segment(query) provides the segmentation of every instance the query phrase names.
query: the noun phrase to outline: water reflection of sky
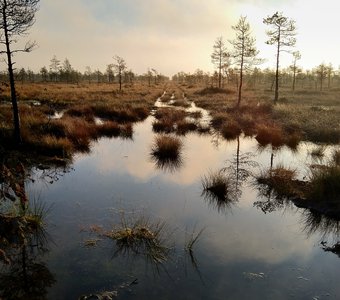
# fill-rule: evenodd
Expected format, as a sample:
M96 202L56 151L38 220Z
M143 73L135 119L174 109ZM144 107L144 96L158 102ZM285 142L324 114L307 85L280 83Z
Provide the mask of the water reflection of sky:
M133 294L121 291L126 299L158 299L162 298L197 299L283 299L291 297L302 299L322 298L335 299L340 292L336 279L339 275L339 259L333 254L323 252L320 248L320 234L307 236L303 229L300 211L292 206L266 214L252 205L258 200L257 190L245 184L240 199L225 213L218 212L201 197L202 189L200 179L209 172L224 167L236 153L237 142L220 141L218 146L212 142L212 136L192 134L182 137L184 165L174 172L165 172L157 168L150 157L151 146L155 135L151 131L152 116L145 121L134 126L134 140L102 139L95 143L90 155L80 155L75 159L74 170L66 174L51 185L40 183L30 186L31 193L39 193L41 199L53 204L50 219L50 231L55 243L50 254L49 265L57 277L57 283L51 291L51 299L59 299L105 289L134 276L139 277L139 284L133 288ZM86 250L80 246L86 235L81 231L93 223L109 227L113 222L113 216L119 209L143 213L151 217L165 220L174 230L174 240L178 248L175 257L167 266L167 272L156 276L144 268L142 263L136 261L126 267L123 259L111 259L109 246ZM182 250L185 238L184 230L195 228L205 228L204 234L195 248L195 253L204 282L190 266L183 267L185 258ZM274 163L300 167L303 174L305 163L312 162L307 154L311 145L305 144L295 153L287 149L275 152ZM271 149L258 150L255 140L240 138L240 152L253 151L261 169L270 166ZM79 279L75 280L72 275L78 272Z

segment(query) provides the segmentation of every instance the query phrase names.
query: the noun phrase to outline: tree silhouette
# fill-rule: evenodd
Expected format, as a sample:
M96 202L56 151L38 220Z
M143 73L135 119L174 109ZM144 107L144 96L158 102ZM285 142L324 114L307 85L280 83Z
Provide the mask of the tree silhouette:
M328 70L327 71L327 66L323 63L321 64L317 67L315 71L317 75L317 77L320 82L320 91L322 91L323 87L323 83L327 76Z
M279 94L279 69L280 53L283 51L287 51L285 47L291 47L295 46L296 42L295 34L296 36L296 30L295 21L287 18L280 13L276 12L275 14L262 20L264 24L272 26L272 30L269 30L266 32L269 38L266 43L269 45L276 45L276 63L275 86L275 94L274 103L277 103Z
M296 77L297 73L301 72L301 68L300 70L297 65L297 60L299 60L301 59L301 55L299 51L296 51L292 53L293 55L293 65L290 66L290 68L293 72L293 77L292 90L295 91Z
M123 89L122 88L122 78L123 74L126 69L126 64L125 60L121 57L117 55L116 55L113 57L116 63L113 66L117 74L119 82L119 90Z
M253 65L261 61L255 58L259 52L256 48L255 43L255 38L251 37L250 25L249 24L244 16L241 16L238 22L235 26L232 27L236 34L235 40L229 41L233 47L232 57L234 58L234 62L239 68L239 75L238 98L237 107L239 107L241 102L242 94L243 76L244 70L249 69Z
M12 60L13 55L18 52L30 52L36 44L33 42L27 42L23 48L13 49L13 44L17 43L17 38L27 33L28 29L34 24L35 18L35 14L38 8L39 0L0 0L0 43L5 46L5 50L0 51L1 54L6 54L7 60L8 74L10 83L13 114L14 134L14 139L17 144L21 143L20 123L19 110L17 100L15 85L15 81L13 69L14 62Z
M218 87L221 88L222 74L222 69L223 69L230 65L230 63L229 54L225 45L222 37L218 37L215 42L214 46L213 47L213 53L211 54L211 58L212 62L216 67L218 71Z

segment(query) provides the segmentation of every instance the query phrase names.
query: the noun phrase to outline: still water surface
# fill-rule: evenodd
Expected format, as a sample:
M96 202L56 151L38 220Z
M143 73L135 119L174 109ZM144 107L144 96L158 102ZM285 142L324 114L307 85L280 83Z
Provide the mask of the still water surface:
M334 233L324 236L324 230L318 227L314 230L307 224L308 212L285 203L275 206L271 213L254 206L255 202L268 200L261 197L251 177L243 184L238 199L227 207L219 207L202 195L201 178L209 173L230 165L237 153L237 141L226 141L210 135L189 134L183 137L182 165L176 170L160 169L150 155L155 135L152 131L153 116L134 126L133 140L115 139L101 139L93 145L91 153L78 155L69 171L52 184L40 179L26 187L32 198L37 198L51 206L48 219L49 251L44 257L48 268L57 281L48 291L48 299L77 299L82 295L87 295L108 291L118 291L118 299L340 299L339 277L340 273L340 259L333 253L323 251L320 242L327 239L330 245L338 241ZM157 266L142 257L127 255L114 255L114 242L100 241L93 247L83 246L87 240L95 237L88 229L95 224L109 230L119 219L123 210L126 217L143 215L151 220L160 220L166 222L167 235L172 248L168 262ZM274 165L281 164L298 168L301 178L306 175L306 164L314 162L308 153L315 145L305 143L300 145L297 153L285 148L274 153ZM241 153L252 152L258 165L248 170L256 174L270 166L272 149L260 149L254 139L241 137L239 141ZM192 257L184 249L188 234L205 229L194 247Z

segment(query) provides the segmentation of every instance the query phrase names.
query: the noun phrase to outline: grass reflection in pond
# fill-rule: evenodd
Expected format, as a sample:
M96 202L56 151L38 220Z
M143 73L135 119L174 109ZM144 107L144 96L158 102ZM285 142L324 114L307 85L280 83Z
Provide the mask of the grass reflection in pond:
M172 172L180 168L183 164L183 160L181 156L181 151L183 147L182 141L178 137L165 135L160 135L156 137L150 153L152 161L155 161L156 167L163 170Z
M218 211L224 213L229 210L232 206L237 200L237 192L234 188L234 185L230 177L220 171L218 172L212 173L202 178L202 186L203 188L202 195L209 205L210 205Z

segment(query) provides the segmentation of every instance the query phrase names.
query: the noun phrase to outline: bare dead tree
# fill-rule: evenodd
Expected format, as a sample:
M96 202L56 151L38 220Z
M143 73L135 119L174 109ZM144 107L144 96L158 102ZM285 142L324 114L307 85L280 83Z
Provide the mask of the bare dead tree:
M296 42L296 28L295 21L284 16L280 13L277 12L271 16L269 16L262 20L264 24L272 26L272 30L269 30L266 32L269 38L266 43L269 45L276 45L276 63L275 86L275 94L274 103L277 103L279 95L279 69L280 53L283 51L287 51L286 48L295 46Z
M14 54L18 52L31 52L35 45L35 42L27 42L23 48L14 48L13 45L17 42L17 38L26 34L29 29L35 22L35 14L38 9L39 0L0 0L0 44L4 45L5 50L0 51L1 54L5 54L7 59L8 73L10 83L13 114L14 134L14 139L17 145L21 143L20 120L15 85L15 81L13 67L14 63L12 59Z

